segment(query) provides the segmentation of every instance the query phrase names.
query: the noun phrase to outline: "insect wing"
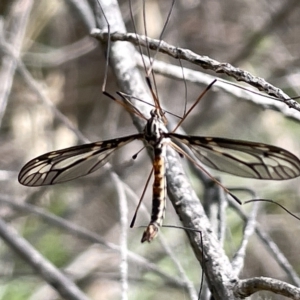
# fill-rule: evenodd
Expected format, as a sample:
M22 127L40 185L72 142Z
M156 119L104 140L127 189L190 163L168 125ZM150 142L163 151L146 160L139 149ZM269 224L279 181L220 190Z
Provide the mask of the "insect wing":
M205 165L214 169L242 177L273 180L282 180L294 178L300 175L300 160L293 154L281 148L274 146L260 143L211 137L186 136L173 133L168 134L173 140L182 142L192 149L198 159Z
M104 165L108 160L111 154L116 150L134 140L143 138L141 134L136 134L130 136L109 140L82 145L72 147L47 153L40 156L28 162L20 171L18 179L21 184L28 186L38 186L55 184L71 180L92 173Z

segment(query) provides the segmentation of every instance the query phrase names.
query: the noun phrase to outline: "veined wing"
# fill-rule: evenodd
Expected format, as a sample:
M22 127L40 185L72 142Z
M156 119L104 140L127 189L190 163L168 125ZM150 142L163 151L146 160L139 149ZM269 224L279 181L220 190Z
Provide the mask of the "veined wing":
M167 136L176 141L180 141L192 149L198 159L207 166L217 170L226 172L238 176L250 178L274 180L282 180L289 179L300 176L300 160L293 154L281 148L275 146L259 143L221 138L209 137L186 136L170 132Z
M143 138L143 134L136 134L134 135L98 142L76 146L60 150L50 152L42 155L28 162L22 169L19 174L18 179L21 184L28 186L38 186L55 184L71 180L92 173L104 165L108 160L111 154L116 150L134 140Z

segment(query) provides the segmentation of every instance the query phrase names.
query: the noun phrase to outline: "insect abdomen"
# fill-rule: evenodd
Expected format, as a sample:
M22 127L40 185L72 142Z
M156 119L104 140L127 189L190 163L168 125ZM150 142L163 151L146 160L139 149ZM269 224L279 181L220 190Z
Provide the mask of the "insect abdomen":
M153 163L154 175L152 209L151 220L148 226L144 232L141 242L150 241L157 235L159 228L162 224L164 218L166 206L166 189L165 166L165 157L163 154L164 147L160 147L162 148L155 149L154 152L155 155Z

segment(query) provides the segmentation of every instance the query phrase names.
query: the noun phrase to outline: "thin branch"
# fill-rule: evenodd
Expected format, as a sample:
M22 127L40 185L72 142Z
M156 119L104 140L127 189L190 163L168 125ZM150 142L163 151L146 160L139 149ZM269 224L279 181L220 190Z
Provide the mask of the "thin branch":
M211 89L215 91L221 90L234 97L240 101L248 101L265 109L269 109L280 112L282 115L295 121L300 122L300 115L298 110L291 110L287 105L277 98L271 97L241 85L218 77L216 82ZM162 61L156 60L153 64L153 70L155 73L163 75L171 79L180 80L180 82L183 78L182 74L184 74L184 79L189 82L197 84L201 84L206 86L210 84L216 77L202 72L180 67L169 63L166 63ZM136 55L139 66L143 67L141 60L140 55Z
M143 36L144 35L138 35L131 33L127 33L115 32L110 35L110 41L127 41L136 45L140 44L145 47L149 46L153 50L159 49L159 51L168 55L174 58L188 61L205 69L211 70L217 73L222 73L234 78L238 81L242 81L258 89L259 91L263 91L269 95L278 98L278 100L286 104L290 108L300 111L300 104L291 98L280 89L267 82L262 78L253 75L249 72L233 66L228 63L222 63L206 56L199 55L188 49L179 48L162 41ZM91 35L102 41L108 41L108 35L106 31L102 31L98 29L92 29Z

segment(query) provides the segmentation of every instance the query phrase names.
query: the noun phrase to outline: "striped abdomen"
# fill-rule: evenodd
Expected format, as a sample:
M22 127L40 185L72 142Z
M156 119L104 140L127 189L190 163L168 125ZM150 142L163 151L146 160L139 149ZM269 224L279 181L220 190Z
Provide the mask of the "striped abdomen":
M154 174L153 193L151 221L144 232L141 242L150 241L157 235L159 228L162 224L164 218L166 206L166 188L165 165L165 148L164 146L154 149L154 157L153 166Z

